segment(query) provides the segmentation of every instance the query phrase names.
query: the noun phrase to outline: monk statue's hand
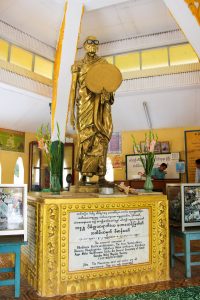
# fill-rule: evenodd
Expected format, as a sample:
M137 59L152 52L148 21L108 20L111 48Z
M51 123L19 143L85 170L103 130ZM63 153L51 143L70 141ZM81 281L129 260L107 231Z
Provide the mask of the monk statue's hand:
M110 99L110 93L109 93L104 89L101 94L101 101L102 105L104 102L108 102Z

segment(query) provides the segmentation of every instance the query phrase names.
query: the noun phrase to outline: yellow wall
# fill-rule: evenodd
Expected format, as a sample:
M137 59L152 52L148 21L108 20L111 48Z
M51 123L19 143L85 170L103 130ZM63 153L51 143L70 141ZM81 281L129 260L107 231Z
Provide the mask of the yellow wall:
M25 133L25 152L18 152L6 151L0 150L0 160L2 171L2 178L1 183L6 184L12 184L14 181L14 171L16 162L18 158L18 157L22 157L24 166L24 183L28 183L28 178L29 158L29 143L32 141L36 140L35 134L33 133Z
M29 142L36 140L35 133L25 133L25 153L5 151L0 150L0 161L2 168L2 183L6 184L7 183L13 183L14 177L14 170L17 158L20 156L22 157L24 165L24 172L25 176L24 183L28 183L28 178L29 156ZM184 140L184 130L196 130L200 129L199 127L186 127L184 128L180 128L158 129L154 131L157 133L159 141L169 141L170 145L170 152L180 152L181 156L181 159L185 159ZM131 134L132 136L133 134L137 142L144 141L145 131L131 131L127 132L122 132L122 153L124 164L125 162L125 154L133 154L133 146ZM114 169L114 180L126 180L125 165L120 169ZM108 155L112 159L114 155Z
M184 131L187 130L193 130L200 129L199 127L187 127L183 128L178 128L158 129L154 130L155 134L156 132L158 136L158 141L169 141L170 145L170 152L180 152L181 159L185 159L184 140ZM125 162L125 155L128 154L133 154L133 144L131 135L135 135L134 136L137 142L144 141L145 133L149 131L147 130L145 131L136 131L122 132L122 153L124 164ZM114 180L125 180L126 178L125 166L121 169L114 169ZM109 156L112 160L113 155L109 155Z

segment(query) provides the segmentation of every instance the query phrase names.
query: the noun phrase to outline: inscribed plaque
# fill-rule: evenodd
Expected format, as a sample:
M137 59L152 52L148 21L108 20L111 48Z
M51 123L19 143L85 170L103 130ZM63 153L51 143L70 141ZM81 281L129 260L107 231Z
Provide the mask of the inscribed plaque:
M148 263L150 260L150 253L149 248L150 244L149 237L149 209L140 209L138 210L104 211L88 212L74 212L70 213L69 224L69 271L87 270L91 269L108 268L119 266L123 266L144 263Z

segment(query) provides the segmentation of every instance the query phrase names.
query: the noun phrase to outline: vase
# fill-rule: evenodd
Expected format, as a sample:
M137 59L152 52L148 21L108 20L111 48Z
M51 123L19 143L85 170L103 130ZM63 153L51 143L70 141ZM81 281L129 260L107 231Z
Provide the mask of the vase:
M151 192L153 189L153 185L151 175L146 175L146 179L144 184L144 188L146 192L147 191Z
M59 195L61 190L61 188L59 176L58 174L52 174L50 180L50 186L52 194L57 195L55 194Z

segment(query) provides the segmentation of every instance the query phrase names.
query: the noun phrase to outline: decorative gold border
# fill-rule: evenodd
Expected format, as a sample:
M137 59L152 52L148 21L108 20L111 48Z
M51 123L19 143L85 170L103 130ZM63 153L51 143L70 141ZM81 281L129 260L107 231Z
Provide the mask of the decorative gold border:
M28 281L37 291L42 296L48 296L63 295L86 292L97 290L123 287L127 286L150 283L165 280L169 280L169 243L168 204L166 196L162 195L121 197L101 198L75 198L69 197L53 198L47 197L42 199L40 196L34 200L32 196L27 203L37 205L37 236L36 245L37 251L36 274L34 273L34 277L27 276ZM143 264L131 265L101 269L70 272L68 271L69 245L69 216L70 212L98 211L107 210L131 210L134 209L149 209L149 250L149 262ZM32 267L27 257L26 261L22 259L23 265L22 271L25 275L24 268L31 269Z

